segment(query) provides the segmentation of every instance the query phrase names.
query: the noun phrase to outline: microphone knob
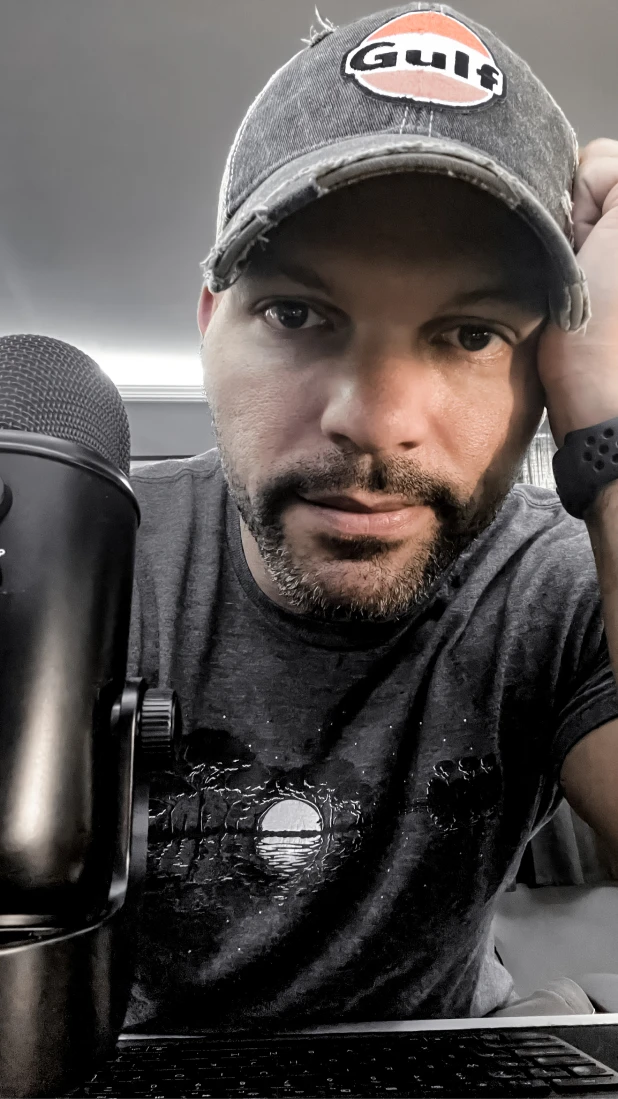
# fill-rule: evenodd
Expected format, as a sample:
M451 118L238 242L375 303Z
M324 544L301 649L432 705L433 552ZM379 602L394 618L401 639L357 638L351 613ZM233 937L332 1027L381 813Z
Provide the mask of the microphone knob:
M182 728L181 712L178 697L173 690L160 688L162 689L147 689L143 698L140 717L140 740L144 761L149 769L164 768L174 762L177 754Z

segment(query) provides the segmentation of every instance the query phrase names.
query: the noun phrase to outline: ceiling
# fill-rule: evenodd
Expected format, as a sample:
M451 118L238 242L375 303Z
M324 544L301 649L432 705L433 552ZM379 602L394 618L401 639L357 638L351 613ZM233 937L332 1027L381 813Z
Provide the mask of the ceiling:
M315 17L311 0L2 0L2 33L0 39L0 139L0 326L3 332L34 331L57 336L84 347L155 361L157 354L195 364L197 349L195 306L200 284L199 263L212 243L219 182L228 148L246 108L273 71L298 49ZM596 136L618 137L617 0L453 0L455 8L489 26L529 62L571 119L582 144ZM379 0L321 0L320 11L337 25L389 5Z

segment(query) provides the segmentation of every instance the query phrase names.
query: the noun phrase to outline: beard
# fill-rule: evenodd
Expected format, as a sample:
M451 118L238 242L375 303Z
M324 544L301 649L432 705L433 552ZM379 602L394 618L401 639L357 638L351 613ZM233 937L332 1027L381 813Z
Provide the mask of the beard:
M339 452L310 465L304 462L270 478L251 496L235 469L232 457L223 442L213 413L213 426L225 480L241 517L256 543L262 561L279 592L293 612L327 621L383 622L409 614L426 601L439 580L467 547L492 523L519 473L520 462L506 470L488 469L471 498L463 499L450 484L419 469L411 460L398 458L368 464ZM284 510L301 495L324 494L342 495L353 490L402 496L414 504L432 507L436 520L432 534L416 541L405 564L394 569L390 559L393 549L405 543L369 536L334 536L321 533L318 540L328 560L303 559L289 543L284 524ZM329 580L329 566L336 561L361 564L355 575L355 590L341 590L341 577Z

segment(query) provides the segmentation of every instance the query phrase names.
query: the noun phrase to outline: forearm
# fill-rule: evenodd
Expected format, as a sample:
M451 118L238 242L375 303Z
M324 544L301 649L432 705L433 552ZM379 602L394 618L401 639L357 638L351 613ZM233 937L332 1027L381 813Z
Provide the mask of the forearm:
M618 416L618 143L604 140L589 143L580 153L573 189L573 215L575 250L578 263L587 280L592 313L586 325L576 331L565 331L550 323L542 333L537 350L537 364L553 436L559 448L563 444L565 433L598 424ZM567 755L560 773L567 799L604 842L614 874L618 877L618 717L583 735ZM602 601L602 611L613 674L618 683L618 480L604 487L585 516L595 558Z
M618 683L618 481L614 481L602 489L586 514L586 522L594 554L602 602L602 610L610 657L615 677Z
M612 877L618 880L618 721L614 720L599 728L581 740L568 755L561 775L563 788L570 803L579 815L592 826L600 842L600 854ZM586 522L595 558L602 601L602 610L610 657L615 677L618 683L618 480L604 488L586 515Z

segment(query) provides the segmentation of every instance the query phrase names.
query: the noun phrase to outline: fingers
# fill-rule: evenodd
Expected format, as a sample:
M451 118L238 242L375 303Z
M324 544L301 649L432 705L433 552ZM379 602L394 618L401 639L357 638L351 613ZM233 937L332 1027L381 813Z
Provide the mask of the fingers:
M611 156L618 157L618 140L603 138L598 138L591 141L579 150L579 160L580 164L591 157L602 156Z
M595 225L606 212L618 206L618 141L604 138L599 138L589 143L580 151L580 162L575 176L573 188L573 219L576 252L580 249Z

